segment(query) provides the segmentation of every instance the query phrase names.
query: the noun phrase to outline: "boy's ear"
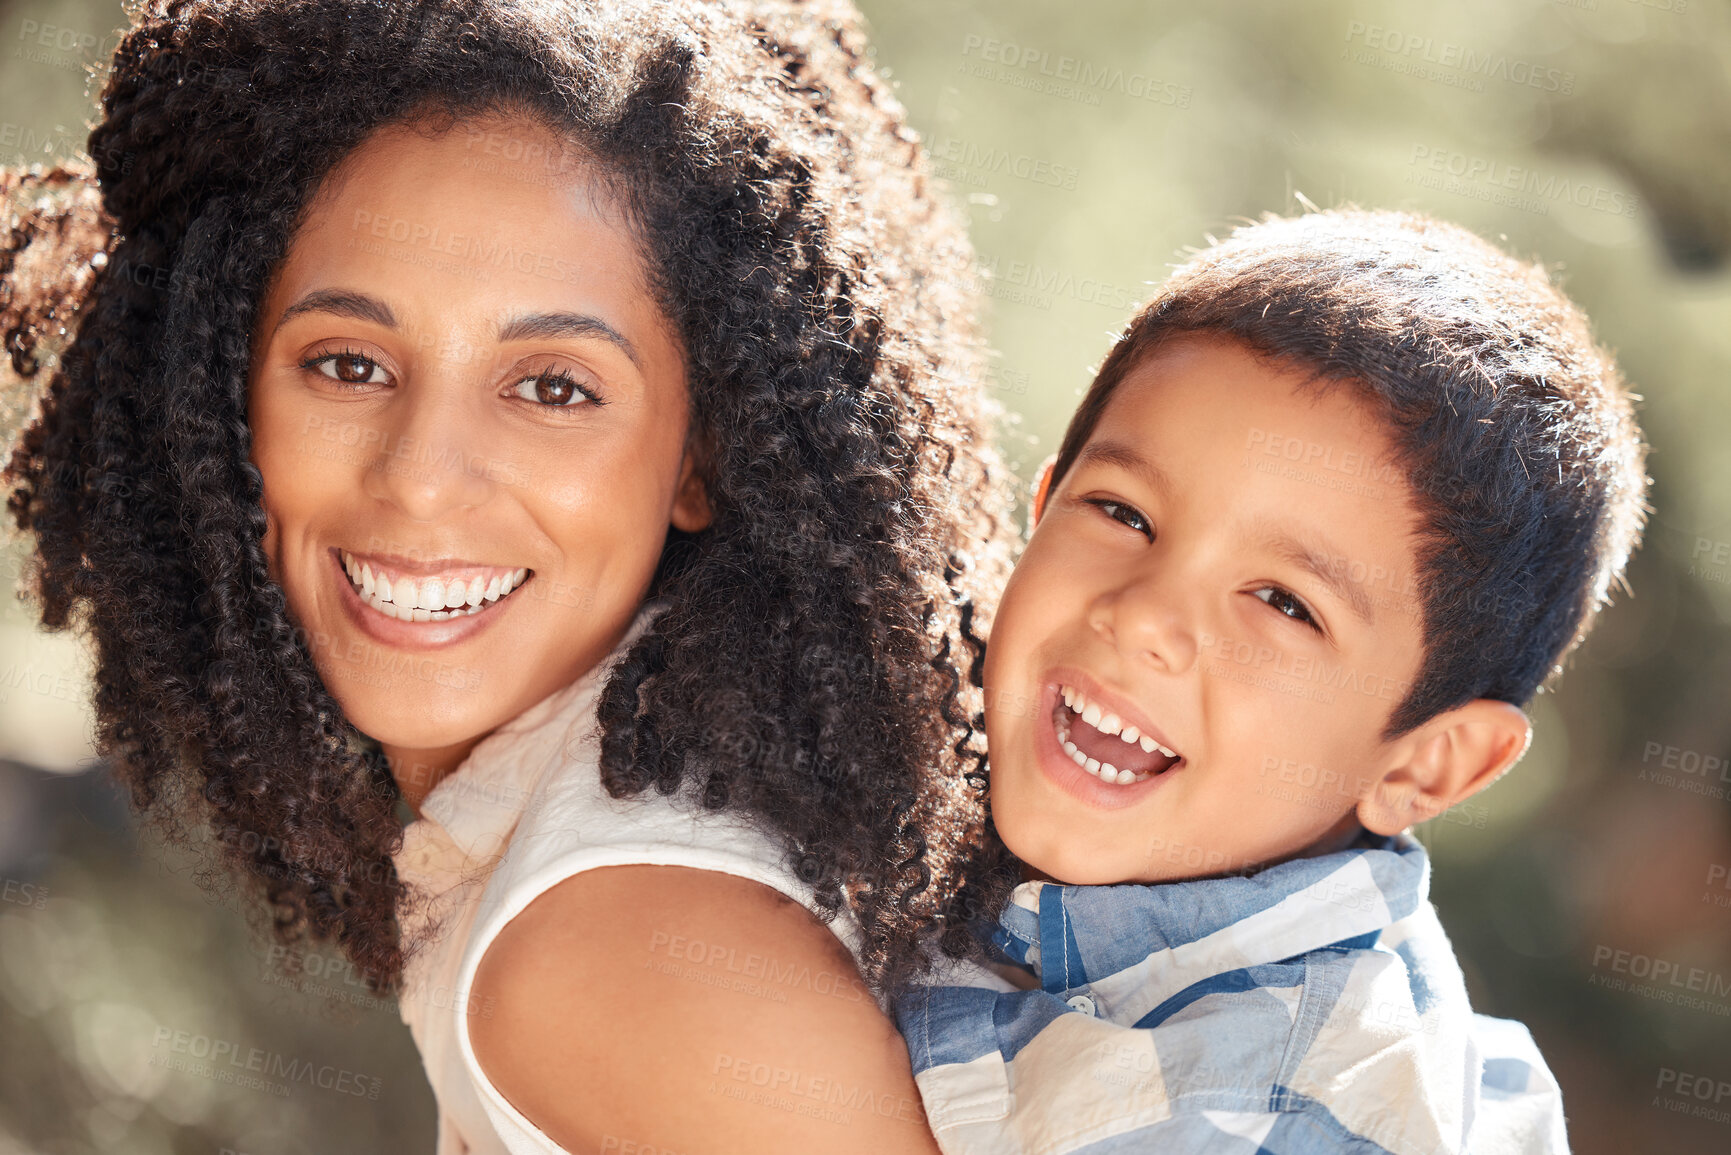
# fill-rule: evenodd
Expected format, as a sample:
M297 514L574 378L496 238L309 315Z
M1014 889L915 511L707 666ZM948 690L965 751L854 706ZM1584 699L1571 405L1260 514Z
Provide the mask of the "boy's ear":
M1043 462L1038 472L1032 508L1033 521L1036 525L1041 517L1047 500L1057 457L1054 453Z
M1360 824L1374 833L1390 836L1437 815L1488 786L1521 759L1531 742L1531 720L1518 706L1499 700L1477 699L1439 715L1392 744L1390 762L1357 807Z

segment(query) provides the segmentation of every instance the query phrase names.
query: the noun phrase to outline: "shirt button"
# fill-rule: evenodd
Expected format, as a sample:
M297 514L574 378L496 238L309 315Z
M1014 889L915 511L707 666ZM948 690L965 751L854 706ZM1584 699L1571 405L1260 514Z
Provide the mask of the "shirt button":
M1078 994L1065 1001L1073 1009L1090 1016L1097 1015L1096 1003L1090 996Z

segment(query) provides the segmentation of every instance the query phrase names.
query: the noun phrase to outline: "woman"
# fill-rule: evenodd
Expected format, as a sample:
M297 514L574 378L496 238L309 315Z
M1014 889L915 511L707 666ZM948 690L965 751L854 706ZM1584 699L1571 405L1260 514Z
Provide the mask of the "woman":
M18 373L46 381L42 412L12 457L10 509L38 546L35 592L48 629L85 619L96 648L99 740L139 807L173 829L208 823L224 861L269 900L282 939L331 938L379 988L398 987L440 1103L440 1151L932 1151L900 1039L853 969L878 993L905 978L923 924L961 929L972 898L959 864L925 848L928 834L960 846L983 818L968 685L976 605L1001 582L1010 532L971 340L967 243L925 183L923 159L844 4L212 2L146 4L119 45L90 145L96 181L68 168L6 177L18 215L4 246L6 344ZM53 337L70 320L76 334L56 361Z

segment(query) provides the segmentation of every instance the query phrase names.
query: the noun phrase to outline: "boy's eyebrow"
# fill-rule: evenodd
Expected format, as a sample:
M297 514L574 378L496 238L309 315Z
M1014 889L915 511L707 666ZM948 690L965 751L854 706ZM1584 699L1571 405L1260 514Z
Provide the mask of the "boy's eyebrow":
M1343 553L1335 549L1324 539L1307 544L1266 518L1259 518L1250 523L1262 533L1262 543L1283 559L1302 568L1313 576L1343 602L1368 626L1375 625L1374 605L1367 593L1344 572L1343 567L1330 564L1330 559L1345 557Z
M498 338L501 342L537 338L600 337L615 345L635 364L641 365L636 349L630 341L605 321L591 315L569 312L547 312L517 316L499 328ZM382 300L364 292L342 289L320 289L309 292L284 310L272 332L295 316L311 312L325 312L371 322L395 330L398 326L394 311Z
M1096 464L1112 466L1126 470L1145 482L1152 488L1164 494L1172 490L1170 479L1157 465L1130 446L1119 442L1102 441L1088 443L1078 454L1076 465Z

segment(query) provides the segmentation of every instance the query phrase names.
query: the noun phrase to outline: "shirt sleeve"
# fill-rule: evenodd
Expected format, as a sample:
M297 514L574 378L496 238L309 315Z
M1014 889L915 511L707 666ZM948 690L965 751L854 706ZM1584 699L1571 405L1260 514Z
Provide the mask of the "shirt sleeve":
M1521 1022L1474 1014L1471 1033L1483 1059L1481 1091L1468 1135L1467 1155L1568 1155L1569 1149L1560 1087L1539 1051L1528 1029Z

